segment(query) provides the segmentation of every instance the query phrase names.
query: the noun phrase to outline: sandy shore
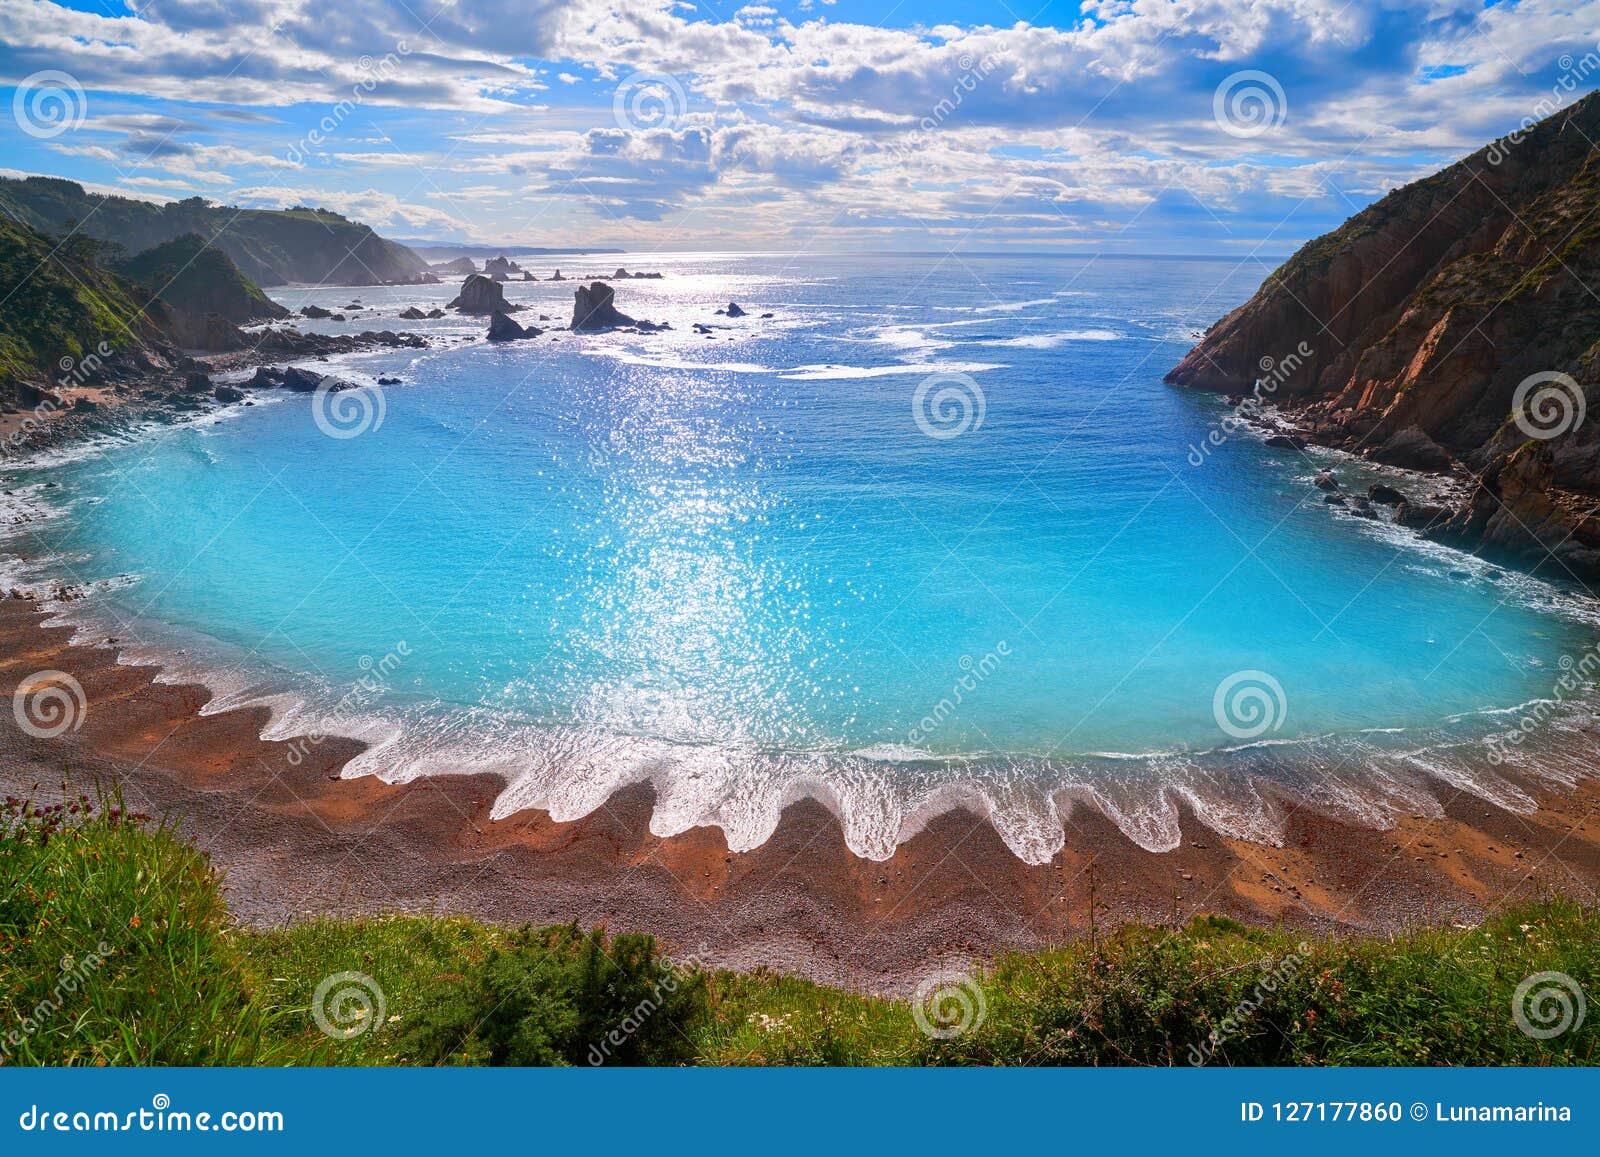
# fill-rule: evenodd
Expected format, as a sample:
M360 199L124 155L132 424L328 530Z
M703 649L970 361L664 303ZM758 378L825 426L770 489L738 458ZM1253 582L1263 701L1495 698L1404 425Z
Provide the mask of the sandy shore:
M121 781L132 808L175 816L224 873L232 910L245 922L271 926L316 915L409 911L467 914L503 923L567 921L655 933L678 949L736 969L768 967L882 992L902 989L938 965L1035 947L1086 933L1092 898L1100 928L1130 920L1166 922L1204 911L1321 931L1390 929L1411 922L1470 921L1505 901L1553 890L1593 899L1600 876L1600 784L1589 778L1568 798L1542 798L1539 813L1521 817L1440 788L1444 818L1412 818L1388 832L1351 828L1295 810L1282 848L1219 837L1185 813L1183 847L1166 855L1144 852L1101 815L1079 807L1071 814L1066 849L1048 866L1017 861L986 820L960 810L941 816L881 864L852 855L832 814L812 800L790 806L773 838L755 851L731 855L716 828L663 839L650 834L651 789L626 789L585 820L560 824L532 810L495 823L487 818L500 781L484 775L432 778L401 787L338 775L359 744L330 738L293 762L289 743L260 740L264 708L199 715L210 694L204 687L155 683L153 668L120 664L112 645L70 645L71 629L49 626L31 599L0 598L0 684L8 693L36 671L65 670L80 682L87 698L80 729L46 740L22 732L12 712L0 713L0 789L19 794L96 777Z

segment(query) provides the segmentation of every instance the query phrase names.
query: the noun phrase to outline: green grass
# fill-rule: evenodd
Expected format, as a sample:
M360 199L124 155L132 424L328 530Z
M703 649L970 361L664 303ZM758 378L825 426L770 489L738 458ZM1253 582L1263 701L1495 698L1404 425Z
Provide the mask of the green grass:
M734 975L671 959L651 938L558 928L501 928L459 918L413 916L311 921L283 930L250 930L232 923L207 860L162 823L125 815L114 794L102 802L83 797L52 811L11 799L0 813L0 1058L22 1064L400 1064L609 1063L754 1065L1013 1064L1591 1064L1600 1059L1596 1017L1544 1041L1520 1031L1512 1015L1512 993L1532 973L1562 972L1590 995L1600 992L1600 910L1555 897L1501 912L1478 928L1421 928L1393 937L1311 939L1203 916L1178 929L1133 925L1099 941L1001 957L984 973L932 981L920 1023L909 1002L867 996L767 972Z

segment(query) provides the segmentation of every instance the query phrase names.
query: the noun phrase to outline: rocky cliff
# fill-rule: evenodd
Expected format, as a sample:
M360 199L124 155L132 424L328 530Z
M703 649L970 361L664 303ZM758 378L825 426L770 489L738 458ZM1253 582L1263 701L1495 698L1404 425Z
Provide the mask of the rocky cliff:
M1393 191L1331 233L1309 243L1272 275L1249 301L1216 323L1166 379L1175 384L1273 400L1313 439L1398 465L1460 471L1473 482L1467 505L1429 517L1426 534L1600 586L1600 413L1587 413L1600 373L1600 94L1593 94L1537 124L1492 144L1431 177Z
M433 279L424 260L406 247L378 236L371 228L324 209L255 210L213 205L198 197L161 205L132 199L91 194L72 181L30 176L20 180L0 179L0 207L21 223L48 234L78 233L119 246L128 254L136 254L188 234L196 234L227 255L248 278L260 285L295 283L354 285L409 283Z

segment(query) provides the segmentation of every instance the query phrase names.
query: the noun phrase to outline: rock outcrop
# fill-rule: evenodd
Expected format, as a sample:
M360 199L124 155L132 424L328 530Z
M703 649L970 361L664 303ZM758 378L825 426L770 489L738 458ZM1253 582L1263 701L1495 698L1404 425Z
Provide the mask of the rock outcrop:
M576 331L592 331L637 325L635 319L621 313L614 307L614 292L611 286L601 281L595 281L586 286L579 286L575 291L575 306L570 328Z
M1475 484L1469 504L1445 518L1409 512L1435 537L1600 587L1600 415L1588 415L1590 393L1600 379L1600 299L1588 288L1600 281L1600 96L1594 93L1537 124L1494 143L1441 172L1392 192L1329 234L1305 245L1243 305L1219 321L1167 377L1175 384L1272 400L1294 417L1303 436L1395 465L1436 472L1463 470Z
M543 331L537 327L523 327L505 313L497 311L492 315L486 339L491 342L502 342L520 340L539 336Z
M448 261L436 263L430 267L433 272L447 276L469 276L479 271L470 257L462 256Z
M518 308L507 303L500 283L483 274L474 274L466 278L457 297L450 302L448 308L471 314L492 314L496 312L506 313Z

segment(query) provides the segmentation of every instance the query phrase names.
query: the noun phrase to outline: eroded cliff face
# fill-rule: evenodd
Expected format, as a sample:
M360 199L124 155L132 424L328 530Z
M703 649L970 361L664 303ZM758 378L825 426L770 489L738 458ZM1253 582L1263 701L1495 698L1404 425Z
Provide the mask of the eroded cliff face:
M1600 412L1588 413L1589 393L1600 379L1600 93L1592 95L1523 132L1498 141L1442 172L1399 189L1299 251L1249 301L1219 321L1167 377L1171 383L1235 394L1259 393L1292 413L1312 438L1397 465L1465 471L1474 481L1473 498L1426 533L1600 586ZM1267 389L1256 386L1266 358L1277 368Z

